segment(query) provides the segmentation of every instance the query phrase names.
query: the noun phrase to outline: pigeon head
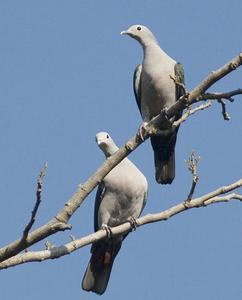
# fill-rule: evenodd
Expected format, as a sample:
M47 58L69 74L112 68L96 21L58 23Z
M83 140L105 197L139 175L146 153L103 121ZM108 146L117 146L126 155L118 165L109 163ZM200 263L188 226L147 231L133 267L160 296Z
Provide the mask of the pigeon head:
M153 34L146 26L142 25L132 25L132 26L127 29L127 30L121 32L121 35L127 35L135 39L139 42L144 46L151 43L154 43L158 44L158 43L154 35Z
M106 156L107 157L111 155L117 151L118 149L118 148L110 136L107 132L100 132L96 134L96 142L99 147L104 153Z

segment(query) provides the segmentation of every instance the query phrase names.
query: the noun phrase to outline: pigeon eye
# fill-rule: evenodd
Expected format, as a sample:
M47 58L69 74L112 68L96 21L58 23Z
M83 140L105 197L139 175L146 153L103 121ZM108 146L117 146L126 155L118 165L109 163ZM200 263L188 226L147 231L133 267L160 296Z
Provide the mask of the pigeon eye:
M106 137L108 140L109 136L109 135L107 135Z
M137 30L140 31L141 29L140 25L139 27L138 25Z

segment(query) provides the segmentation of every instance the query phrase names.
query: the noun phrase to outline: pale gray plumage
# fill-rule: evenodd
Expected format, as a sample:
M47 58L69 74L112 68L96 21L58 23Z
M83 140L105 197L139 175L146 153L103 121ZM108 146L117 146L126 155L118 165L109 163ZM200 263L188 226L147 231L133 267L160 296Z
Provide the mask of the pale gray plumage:
M113 169L106 176L98 186L95 202L94 219L94 226L95 232L105 226L116 226L133 219L139 217L145 205L147 197L148 186L146 178L141 172L129 159L126 158ZM103 294L106 289L114 260L120 249L123 241L127 234L116 237L113 237L102 240L92 245L91 251L92 255L86 270L82 283L82 288L88 291L92 291L98 294ZM107 132L101 132L96 135L96 141L98 145L107 157L119 150Z
M146 27L142 25L133 25L126 31L122 31L121 34L126 34L135 39L140 43L143 49L144 56L142 65L138 65L135 70L133 84L136 101L140 111L142 118L145 123L149 121L155 116L159 114L161 110L170 106L176 102L180 97L184 91L178 86L176 86L170 76L176 77L180 83L184 83L184 75L182 65L171 58L161 49L153 33ZM175 147L177 130L165 135L153 137L151 139L151 143L154 151L154 155L156 172L156 179L158 183L167 184L173 181L175 174ZM161 125L161 129L167 129L167 123ZM180 114L175 117L175 119L179 118Z

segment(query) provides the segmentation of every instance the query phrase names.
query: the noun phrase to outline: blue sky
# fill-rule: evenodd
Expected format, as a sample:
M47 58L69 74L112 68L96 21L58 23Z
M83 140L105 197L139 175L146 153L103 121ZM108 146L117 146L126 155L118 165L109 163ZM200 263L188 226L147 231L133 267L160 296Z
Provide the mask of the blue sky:
M134 68L142 60L142 50L136 41L120 36L119 32L136 23L145 24L154 32L162 48L171 56L184 64L187 86L190 90L207 74L225 63L241 51L241 16L242 4L240 0L220 1L135 1L45 1L10 1L0 1L0 140L1 152L0 187L1 210L0 215L1 245L5 245L20 236L29 217L35 200L36 178L44 162L48 161L48 171L44 181L43 199L35 226L43 225L59 210L76 189L78 184L85 181L103 161L104 157L95 144L95 134L100 131L108 131L118 145L122 145L128 138L136 133L141 121L132 90L132 79ZM142 227L127 238L116 260L104 299L164 299L168 300L185 299L240 299L242 292L242 272L241 203L231 202L183 213L165 222ZM148 141L129 156L145 174L149 183L149 198L144 213L158 212L183 200L189 192L191 179L184 162L193 148L202 158L199 168L200 181L195 192L196 197L223 185L231 183L241 177L242 162L240 158L242 146L241 137L242 124L241 120L242 100L239 96L234 103L227 106L232 120L228 122L223 121L220 107L216 104L208 111L202 112L191 118L180 128L176 151L176 178L172 186L159 186L154 180L153 155ZM18 298L23 299L96 299L96 295L82 291L80 285L89 257L89 246L59 260L23 265L0 272L1 298L7 300ZM80 237L92 232L94 191L71 220L73 236ZM221 81L210 91L226 91L241 87L241 69ZM50 242L60 245L69 241L69 231L49 238ZM44 241L31 249L44 249Z

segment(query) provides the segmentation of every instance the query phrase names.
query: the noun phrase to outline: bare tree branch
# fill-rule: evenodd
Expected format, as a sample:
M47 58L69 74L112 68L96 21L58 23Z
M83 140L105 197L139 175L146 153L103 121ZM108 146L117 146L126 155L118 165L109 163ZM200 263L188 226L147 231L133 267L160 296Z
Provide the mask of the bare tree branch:
M197 183L199 179L199 177L197 171L197 166L201 158L200 156L196 157L195 152L194 150L193 150L190 157L189 158L186 162L189 170L192 174L192 185L188 196L185 202L186 206L188 202L190 202L193 196Z
M242 64L242 53L241 53L223 66L210 74L196 87L190 92L182 97L173 105L156 117L151 120L147 125L147 131L141 140L138 134L132 138L112 156L108 158L86 182L80 185L72 197L66 202L64 206L57 214L57 215L44 225L31 232L29 232L26 240L19 239L0 249L0 262L5 260L19 253L23 250L41 240L59 231L70 229L71 227L68 223L69 220L85 199L98 184L111 170L150 136L150 132L155 132L154 128L159 129L159 125L165 120L170 119L192 104L200 101L199 97L204 94L207 89L220 79L232 72Z
M26 241L28 234L33 225L35 221L36 216L39 206L41 202L42 185L43 185L42 181L47 169L47 162L46 162L39 175L37 181L36 201L34 208L31 214L31 218L29 222L26 226L23 232L22 241Z
M158 213L146 215L137 219L136 220L137 226L140 226L154 222L165 221L172 217L189 209L196 208L204 207L212 204L231 201L232 200L237 200L242 201L242 195L235 193L231 193L224 196L219 196L227 193L232 191L242 186L242 177L241 179L227 186L221 187L201 197L193 199L186 204L186 205L182 202L164 211ZM50 259L54 259L66 255L83 247L98 241L106 237L106 231L102 229L94 233L88 235L79 239L74 240L64 245L57 247L50 247L49 249L40 251L28 252L14 256L1 263L0 264L0 269L4 269L15 266L21 264L31 262L38 262ZM115 236L132 230L132 226L130 222L128 222L121 225L111 228L112 236Z
M185 122L188 118L189 117L194 114L198 112L199 111L204 110L208 108L212 105L212 103L211 101L207 101L207 102L198 106L194 108L193 109L190 105L188 108L178 120L174 122L172 126L173 128L177 128L181 123Z
M205 100L209 99L212 100L216 100L221 104L222 108L222 113L224 120L230 120L230 117L226 109L226 105L225 100L227 100L231 102L234 102L234 99L231 97L242 94L242 89L238 89L229 92L223 93L208 93L204 94L199 97L199 100Z
M234 101L233 96L241 95L242 93L242 89L237 89L232 91L223 93L206 93L202 95L201 94L198 98L199 102L201 100L214 100L225 99L231 101L229 102L233 102Z
M228 120L226 121L230 120L230 117L226 109L226 104L224 100L223 99L219 99L218 102L219 103L221 104L222 108L222 113L224 120Z

